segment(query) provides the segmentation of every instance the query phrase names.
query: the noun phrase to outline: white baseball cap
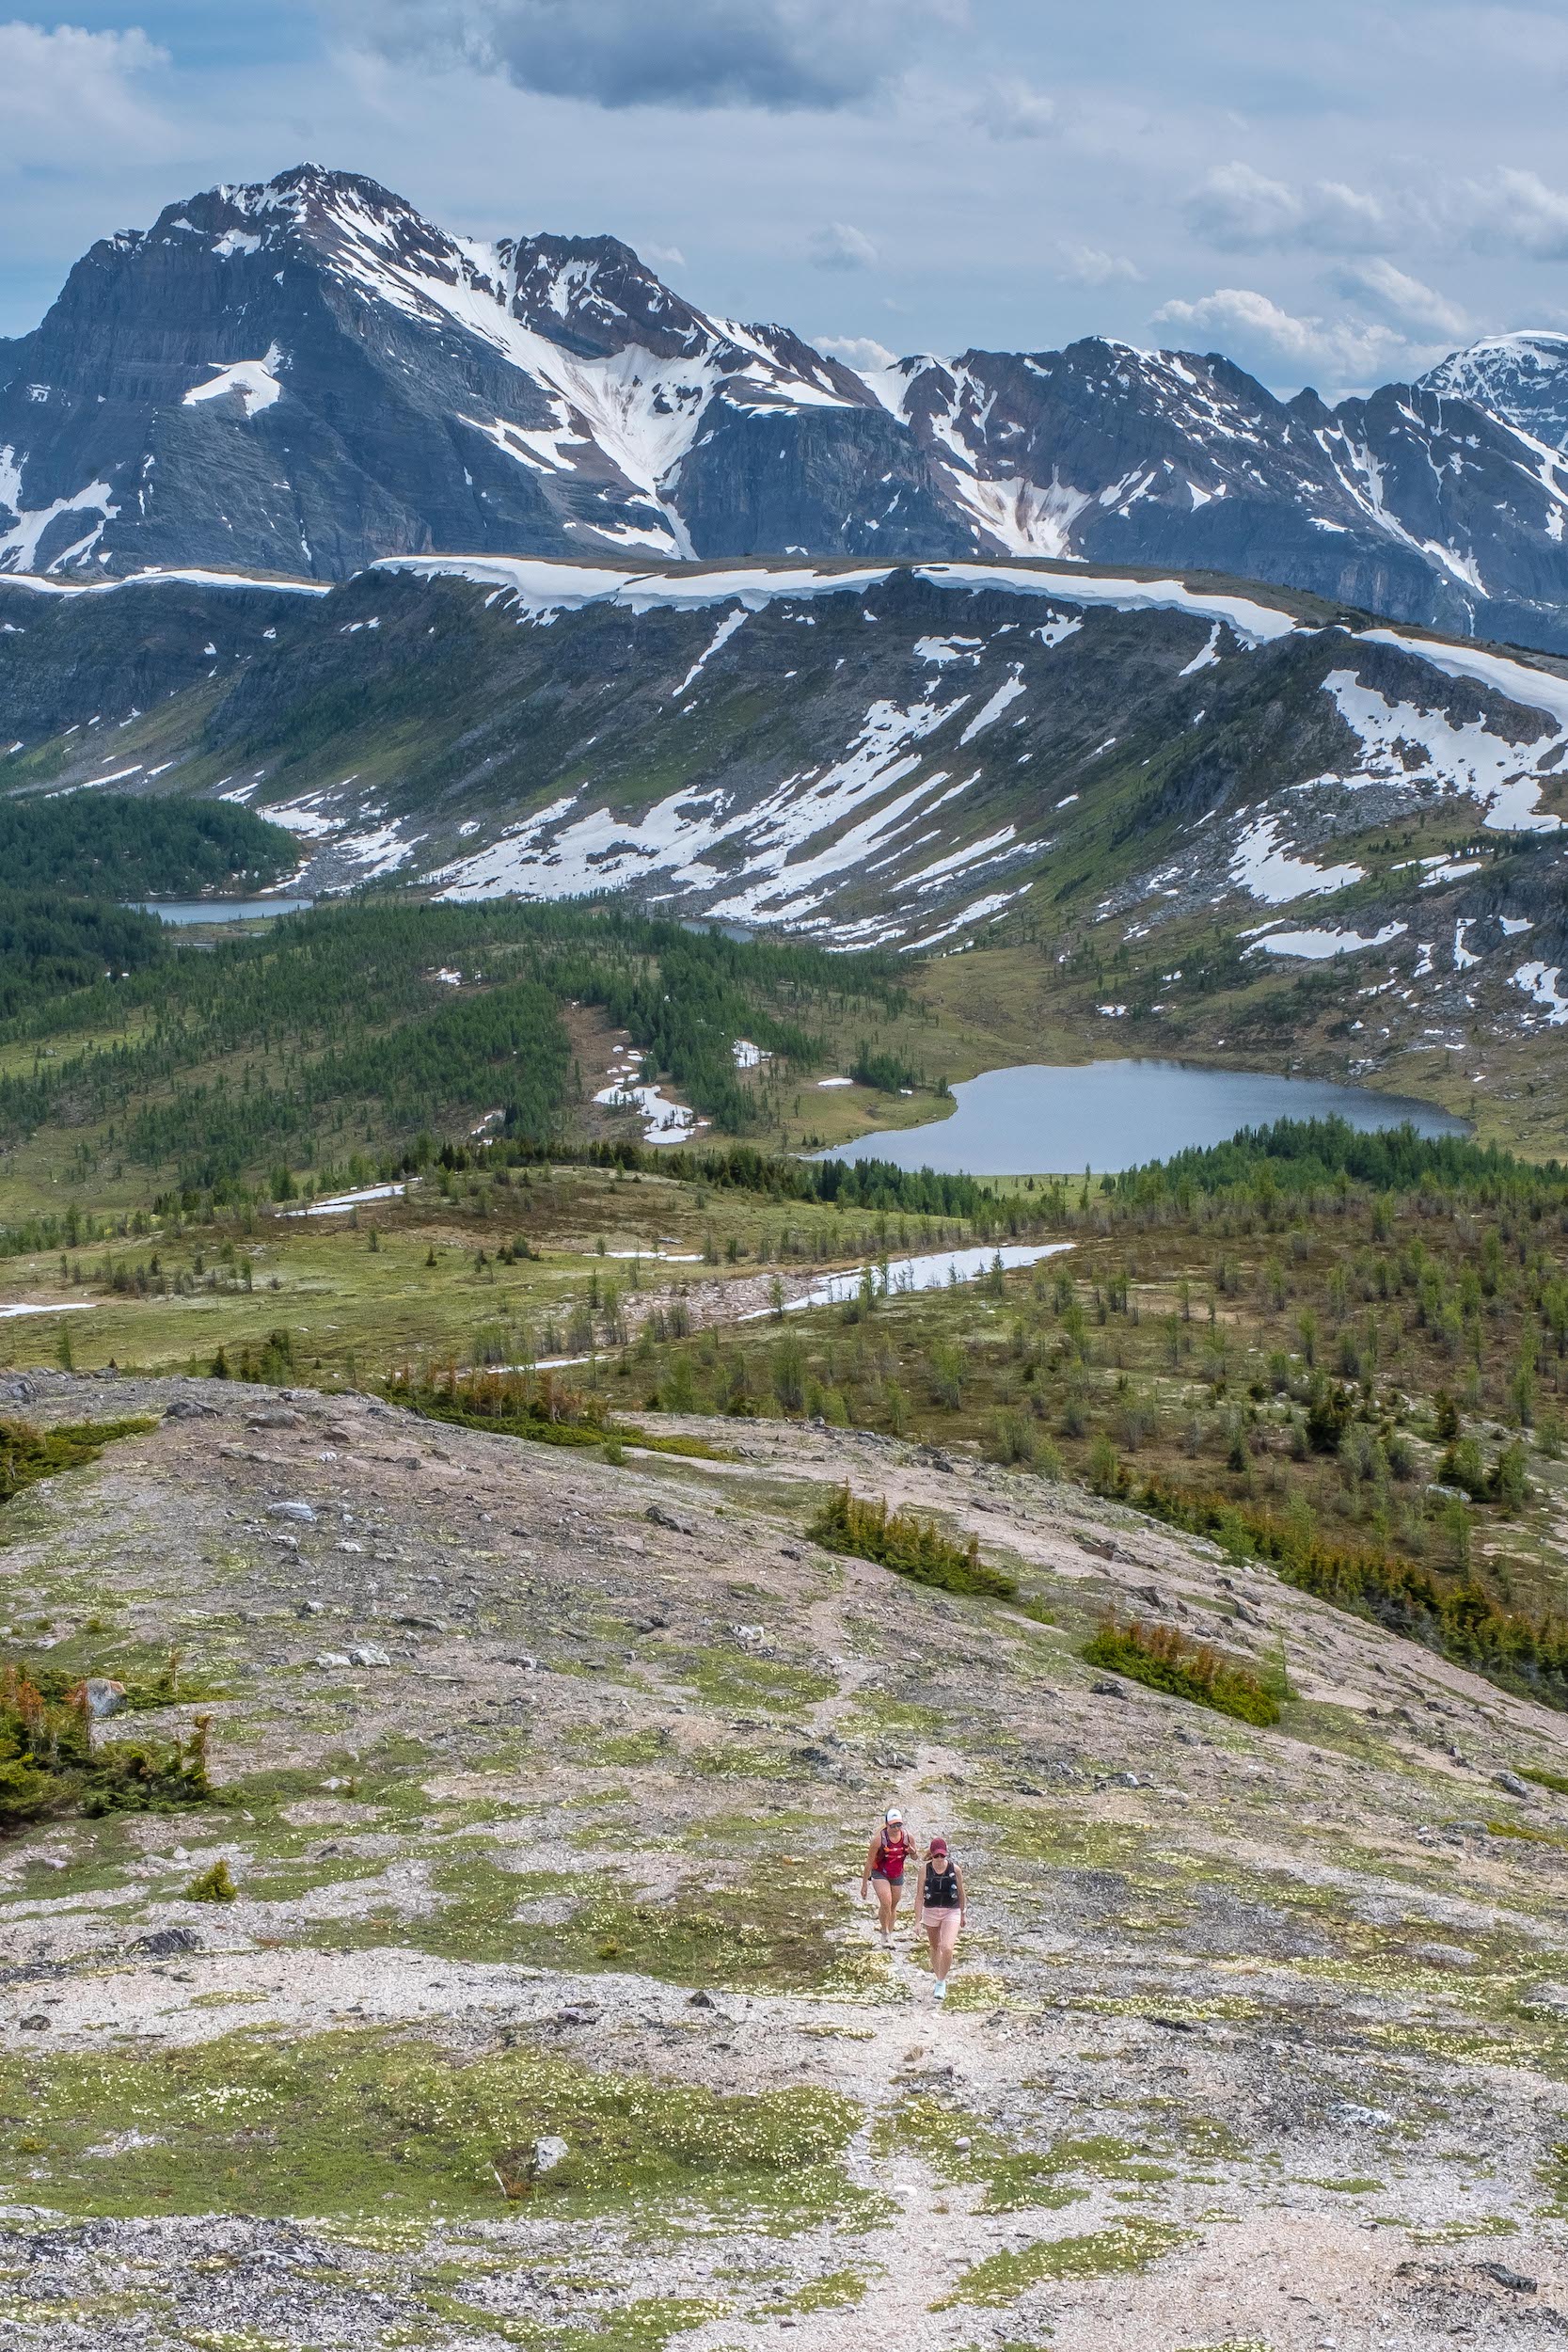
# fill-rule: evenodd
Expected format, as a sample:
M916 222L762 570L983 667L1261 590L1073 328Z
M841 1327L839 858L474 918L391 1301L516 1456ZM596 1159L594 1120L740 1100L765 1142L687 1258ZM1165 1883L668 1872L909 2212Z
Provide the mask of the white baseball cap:
M903 1819L902 1811L896 1807L891 1807L884 1813L884 1822L888 1825L901 1825Z

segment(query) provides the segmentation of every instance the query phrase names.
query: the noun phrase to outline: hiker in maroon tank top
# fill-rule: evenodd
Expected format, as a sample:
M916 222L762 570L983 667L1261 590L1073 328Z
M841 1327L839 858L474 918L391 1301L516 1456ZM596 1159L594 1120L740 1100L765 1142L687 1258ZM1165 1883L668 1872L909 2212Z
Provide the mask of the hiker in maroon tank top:
M908 1868L912 1867L917 1858L914 1847L905 1835L902 1812L896 1807L890 1807L869 1843L859 1896L864 1901L869 1888L875 1887L879 1918L879 1931L884 1940L890 1939Z
M947 1980L968 1907L963 1874L943 1836L932 1837L917 1885L914 1922L917 1931L924 1925L927 1933L933 1981L933 1998L940 2003L947 1997Z

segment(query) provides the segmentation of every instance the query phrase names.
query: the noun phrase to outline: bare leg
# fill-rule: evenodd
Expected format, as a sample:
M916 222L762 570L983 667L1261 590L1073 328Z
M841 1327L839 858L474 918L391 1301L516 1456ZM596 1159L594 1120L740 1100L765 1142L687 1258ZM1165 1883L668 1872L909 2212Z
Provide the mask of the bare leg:
M879 1931L883 1936L891 1936L897 1899L897 1892L886 1879L879 1878L873 1881L879 1913Z
M943 1915L933 1939L932 1951L933 1968L939 1981L945 1982L950 1971L958 1939L959 1926L958 1912L950 1912Z

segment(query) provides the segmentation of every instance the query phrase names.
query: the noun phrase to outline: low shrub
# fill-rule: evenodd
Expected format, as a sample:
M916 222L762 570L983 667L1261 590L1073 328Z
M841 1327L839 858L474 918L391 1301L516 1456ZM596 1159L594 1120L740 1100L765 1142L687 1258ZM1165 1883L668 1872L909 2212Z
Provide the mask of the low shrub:
M404 1369L388 1382L388 1398L424 1418L563 1445L601 1446L609 1433L610 1409L604 1398L586 1394L557 1379L550 1371L524 1372L482 1371L467 1375L451 1366L440 1372L419 1374Z
M198 1718L187 1739L154 1742L117 1741L95 1751L85 1685L63 1686L63 1677L33 1676L14 1661L0 1668L0 1833L55 1812L75 1809L95 1817L120 1811L165 1811L200 1803L211 1794L208 1768L209 1717Z
M221 1857L191 1882L183 1891L183 1899L207 1903L227 1903L237 1899L238 1890L233 1881L228 1861Z
M978 1539L972 1536L967 1547L952 1540L935 1523L905 1511L890 1511L885 1498L873 1502L855 1497L847 1484L833 1493L808 1528L808 1534L826 1549L867 1559L914 1581L953 1593L1012 1599L1019 1596L1017 1581L979 1559Z
M1208 1644L1195 1641L1177 1629L1111 1616L1082 1652L1087 1663L1128 1677L1149 1687L1256 1724L1272 1724L1279 1719L1279 1705L1255 1673Z
M1134 1490L1129 1481L1125 1498L1137 1508L1193 1534L1211 1537L1235 1558L1256 1557L1271 1565L1284 1581L1337 1607L1372 1619L1513 1691L1523 1691L1558 1708L1568 1708L1568 1626L1554 1616L1536 1618L1501 1608L1467 1573L1446 1576L1376 1546L1336 1541L1309 1521L1302 1526L1256 1503L1180 1486L1152 1475Z
M151 1429L155 1423L143 1418L96 1424L71 1425L43 1430L24 1422L0 1419L0 1504L9 1501L29 1486L60 1471L91 1464L111 1441Z

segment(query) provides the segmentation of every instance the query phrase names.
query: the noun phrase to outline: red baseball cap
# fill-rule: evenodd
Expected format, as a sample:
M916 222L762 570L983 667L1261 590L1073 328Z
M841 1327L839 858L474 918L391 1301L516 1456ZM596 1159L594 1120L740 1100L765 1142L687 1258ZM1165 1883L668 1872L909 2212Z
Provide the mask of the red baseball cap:
M945 1854L949 1851L948 1841L940 1836L932 1838L930 1845L930 1851L934 1854Z

